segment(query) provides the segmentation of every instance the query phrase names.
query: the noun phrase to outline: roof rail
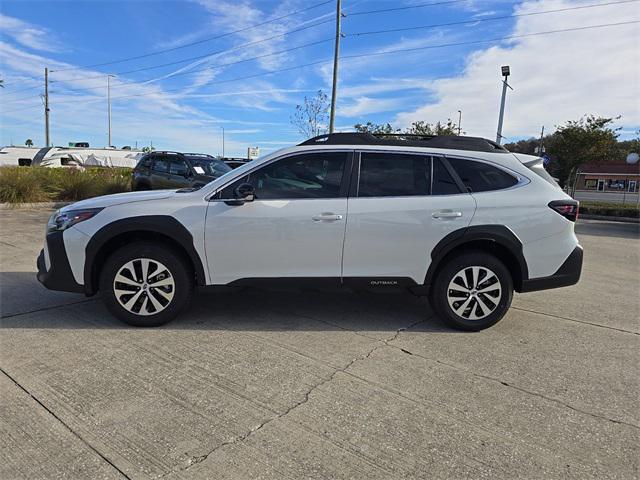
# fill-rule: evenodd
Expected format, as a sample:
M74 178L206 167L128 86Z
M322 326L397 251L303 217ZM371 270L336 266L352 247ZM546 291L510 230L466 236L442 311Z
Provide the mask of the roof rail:
M425 147L474 151L504 153L509 152L506 148L490 140L479 137L457 136L444 136L405 134L379 134L352 132L348 133L336 133L317 136L300 143L299 146L322 145L373 145L404 146Z

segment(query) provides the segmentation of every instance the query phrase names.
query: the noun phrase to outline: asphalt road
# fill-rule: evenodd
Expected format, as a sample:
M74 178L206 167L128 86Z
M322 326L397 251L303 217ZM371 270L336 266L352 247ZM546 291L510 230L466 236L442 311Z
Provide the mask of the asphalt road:
M597 201L630 205L638 205L638 193L608 192L586 191L576 191L574 198L580 201Z
M583 279L576 287L516 296L511 312L497 326L479 333L461 333L444 328L424 300L403 294L296 293L248 291L200 294L187 314L161 329L130 329L111 318L98 300L44 290L35 280L35 259L41 245L47 211L0 209L1 317L0 332L0 478L161 478L260 479L521 478L638 478L640 451L640 322L640 246L638 225L583 221L577 227L586 255Z

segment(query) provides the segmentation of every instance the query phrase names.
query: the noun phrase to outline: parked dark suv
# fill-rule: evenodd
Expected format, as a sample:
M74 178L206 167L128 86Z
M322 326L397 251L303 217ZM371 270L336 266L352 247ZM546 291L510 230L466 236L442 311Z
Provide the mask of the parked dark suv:
M232 169L222 161L209 155L190 153L166 152L151 152L142 157L133 171L132 184L133 191L164 189L199 188L228 172Z

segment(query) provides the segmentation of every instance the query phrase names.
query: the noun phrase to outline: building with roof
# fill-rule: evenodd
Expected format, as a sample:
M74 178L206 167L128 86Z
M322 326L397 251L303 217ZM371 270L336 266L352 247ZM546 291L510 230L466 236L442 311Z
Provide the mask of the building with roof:
M619 193L625 192L636 193L640 188L640 163L631 164L623 163L615 163L611 164L588 164L580 167L577 175L576 190L581 191L618 192Z

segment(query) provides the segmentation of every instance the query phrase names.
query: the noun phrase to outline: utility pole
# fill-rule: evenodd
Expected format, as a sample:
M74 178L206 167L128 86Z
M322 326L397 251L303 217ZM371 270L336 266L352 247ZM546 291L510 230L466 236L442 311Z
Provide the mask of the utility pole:
M110 78L116 76L114 75L109 74L107 75L108 105L108 143L107 147L110 148L112 144L111 131L111 106L110 83Z
M506 93L507 87L513 90L513 88L508 84L507 80L510 73L510 66L502 66L501 70L503 77L503 84L498 125L496 140L496 143L501 144L502 138L502 134L504 111L506 99Z
M460 110L458 110L459 115L458 130L458 136L462 135L461 134L461 123L462 111Z
M341 7L341 0L337 0L336 19L336 32L334 56L333 73L332 92L330 114L329 134L334 132L336 102L337 96L337 80L338 76L339 54L341 34L341 20L342 16Z
M45 115L45 146L49 148L50 142L49 117L49 103L48 80L48 68L45 67L44 77L45 89L44 99Z

